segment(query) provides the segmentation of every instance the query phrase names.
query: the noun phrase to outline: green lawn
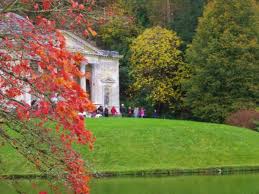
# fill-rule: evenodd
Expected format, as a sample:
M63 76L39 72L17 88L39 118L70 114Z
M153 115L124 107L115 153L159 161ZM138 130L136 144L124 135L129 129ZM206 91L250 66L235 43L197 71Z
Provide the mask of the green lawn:
M126 171L143 170L166 169L203 168L225 166L259 166L259 133L247 129L234 127L226 125L222 125L187 121L173 120L137 119L125 119L115 118L113 119L91 119L87 120L87 127L93 131L97 139L95 145L95 149L92 154L91 160L96 171ZM87 159L87 152L82 150L81 152Z
M119 172L149 170L184 169L190 169L229 166L239 167L246 166L259 166L259 133L247 129L215 124L175 120L143 119L137 119L112 118L108 119L86 119L87 128L92 130L96 138L95 148L93 152L89 153L87 146L78 148L82 154L91 163L89 164L94 172ZM35 172L34 168L12 149L6 145L0 148L0 154L4 164L6 165L5 171L0 171L0 173L13 174Z
M27 160L13 148L10 145L6 144L4 145L0 145L0 161L1 159L0 166L0 175L16 174L23 175L33 174L37 173L36 168ZM2 142L1 139L0 137L0 142Z

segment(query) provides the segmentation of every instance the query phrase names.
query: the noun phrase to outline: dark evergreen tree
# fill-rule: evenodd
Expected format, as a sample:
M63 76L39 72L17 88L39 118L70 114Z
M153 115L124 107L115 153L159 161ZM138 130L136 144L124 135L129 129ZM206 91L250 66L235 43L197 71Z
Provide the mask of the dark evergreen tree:
M146 28L159 25L167 28L172 29L181 37L181 39L187 43L190 43L194 34L198 22L198 18L202 15L204 4L209 0L116 0L121 2L124 6L126 10L128 10L131 15L134 16L138 24Z
M202 14L205 3L206 4L207 0L173 0L173 6L175 6L175 11L171 14L173 18L172 19L168 26L172 29L177 32L178 36L180 36L182 40L183 40L185 45L190 43L195 33L195 29L196 29L198 23L198 19Z
M149 14L148 6L146 6L150 3L149 0L122 0L124 5L125 5L125 9L127 9L130 13L131 15L135 17L137 24L142 26L146 28L150 26L151 24L151 22L149 16L150 12Z
M259 89L259 51L258 32L256 26L255 13L254 9L256 4L255 0L213 0L207 6L203 16L200 20L196 34L192 44L187 52L187 57L188 61L193 67L193 75L187 84L187 97L186 102L191 108L194 116L202 120L214 122L223 122L228 114L239 109L254 107L259 97L258 93Z

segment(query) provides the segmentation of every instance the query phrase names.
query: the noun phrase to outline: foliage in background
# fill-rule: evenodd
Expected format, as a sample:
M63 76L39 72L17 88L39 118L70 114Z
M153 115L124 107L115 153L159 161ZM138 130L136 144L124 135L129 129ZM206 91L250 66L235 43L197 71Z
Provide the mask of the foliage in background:
M114 50L118 51L124 57L120 61L120 93L122 101L128 101L128 88L131 82L129 75L129 68L130 64L129 60L130 54L129 46L142 30L142 28L136 24L134 19L132 17L126 16L125 17L123 8L118 5L120 9L121 14L114 15L110 20L99 28L98 32L97 41L97 45L103 49Z
M254 6L255 8L255 1L251 0L240 0L236 1L226 0L214 0L207 5L203 17L199 22L198 29L192 44L187 52L187 58L193 69L193 73L192 77L187 85L187 98L186 102L190 106L194 116L202 120L213 122L224 122L229 113L234 112L240 109L245 109L253 107L258 99L259 85L259 50L258 33L256 30Z
M202 13L204 4L208 1L206 0L120 0L125 6L129 11L130 14L136 19L137 23L146 28L159 25L175 31L181 39L187 43L191 42L193 36L198 22L198 18Z
M164 29L160 27L155 27L150 29L146 29L138 38L136 38L131 46L131 75L133 79L133 83L131 89L137 93L141 94L144 99L149 103L161 110L171 109L176 110L180 109L183 96L182 85L183 80L188 77L188 68L182 59L181 52L179 49L181 42L179 38L177 37L175 32Z
M191 42L197 24L198 18L201 14L203 9L203 4L205 4L206 0L197 0L193 1L189 0L110 0L108 4L101 0L100 0L96 2L100 6L104 6L104 10L112 10L112 15L106 24L105 24L98 29L97 45L103 49L116 50L120 52L124 57L120 60L120 91L121 101L125 103L131 102L136 105L142 105L146 102L142 95L137 95L133 98L129 97L131 92L129 89L132 81L129 75L129 69L130 63L129 59L131 54L129 48L130 43L146 28L159 25L174 30L181 39L183 39L183 43L180 48L183 52L187 44ZM152 106L145 105L147 108Z
M175 6L175 11L173 11L172 15L172 19L168 25L169 28L174 30L177 34L184 42L184 46L185 46L191 42L194 35L195 35L195 31L198 23L198 17L202 16L203 9L205 4L206 4L207 0L173 0L173 2L172 6Z

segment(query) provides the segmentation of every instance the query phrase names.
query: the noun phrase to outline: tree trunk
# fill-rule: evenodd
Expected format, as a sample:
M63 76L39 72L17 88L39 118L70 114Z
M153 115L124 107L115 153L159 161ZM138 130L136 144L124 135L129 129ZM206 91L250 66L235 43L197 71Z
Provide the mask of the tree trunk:
M168 26L171 22L171 7L170 0L166 0L166 16L167 20L166 18L167 24Z

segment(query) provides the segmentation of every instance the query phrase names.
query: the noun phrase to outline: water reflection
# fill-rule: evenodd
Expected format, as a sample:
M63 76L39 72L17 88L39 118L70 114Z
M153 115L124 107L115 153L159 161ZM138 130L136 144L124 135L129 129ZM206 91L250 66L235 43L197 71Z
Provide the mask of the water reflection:
M91 184L91 194L259 194L259 174L247 174L243 175L217 176L191 176L146 178L114 178L93 180ZM19 180L15 181L5 180L0 180L0 194L15 194L19 193L33 194L37 194L41 191L46 191L50 194L58 193L54 189L49 187L49 183L54 181L40 180ZM59 193L66 193L64 189L59 187Z
M151 178L123 178L107 179L95 180L92 186L92 194L259 194L259 174L249 174L244 175L218 176L193 176L173 177Z

